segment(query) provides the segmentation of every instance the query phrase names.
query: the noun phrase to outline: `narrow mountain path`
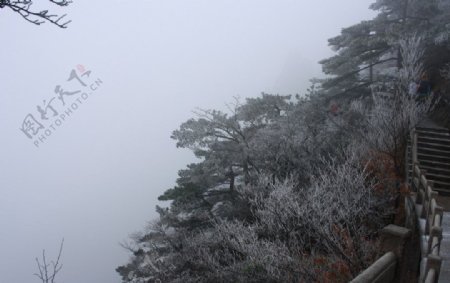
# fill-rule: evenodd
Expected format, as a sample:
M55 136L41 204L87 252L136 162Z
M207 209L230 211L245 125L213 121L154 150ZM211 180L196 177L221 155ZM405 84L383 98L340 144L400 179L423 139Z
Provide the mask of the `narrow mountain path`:
M442 263L438 282L443 283L450 283L450 133L449 129L441 127L429 119L424 119L416 128L416 132L418 133L417 154L420 168L426 170L426 178L433 182L434 188L439 194L436 201L444 210L442 222L442 238L440 252L442 259ZM408 175L410 176L412 166L410 164L409 169L410 171Z

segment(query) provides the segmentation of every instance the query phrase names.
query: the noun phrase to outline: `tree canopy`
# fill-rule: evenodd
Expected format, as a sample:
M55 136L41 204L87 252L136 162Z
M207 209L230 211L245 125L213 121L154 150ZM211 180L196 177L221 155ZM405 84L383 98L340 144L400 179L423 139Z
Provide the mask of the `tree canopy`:
M343 99L370 95L370 86L375 82L382 82L391 81L395 75L391 74L402 66L402 58L399 43L401 39L405 39L419 34L428 54L433 54L432 50L438 46L449 49L449 26L450 8L447 2L435 0L430 1L408 0L399 1L391 0L379 0L371 5L371 9L378 11L378 15L374 19L365 21L342 30L341 34L329 40L329 45L337 54L321 61L324 73L330 76L322 81L322 87L328 96ZM432 62L425 57L425 69L435 70L441 67L442 62Z

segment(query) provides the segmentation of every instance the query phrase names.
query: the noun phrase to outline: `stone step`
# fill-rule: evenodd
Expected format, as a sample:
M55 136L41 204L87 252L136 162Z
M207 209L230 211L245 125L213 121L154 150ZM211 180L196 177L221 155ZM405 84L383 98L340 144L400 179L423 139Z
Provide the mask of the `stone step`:
M442 196L449 197L450 195L450 189L446 187L447 188L434 188L435 191L439 193L438 194Z
M450 178L450 168L445 168L435 167L423 165L420 165L420 168L428 171L427 172L427 173L431 173L445 175L449 175ZM412 169L412 165L410 163L409 165L409 169ZM450 165L448 166L450 167Z
M426 178L431 181L437 181L446 182L450 183L450 176L449 174L445 174L445 172L441 172L433 173L435 172L429 173L429 170L426 175ZM412 176L412 171L410 170L407 171L408 176Z
M450 197L450 190L447 186L446 188L434 188L434 191L438 192L438 195L441 196L446 197Z
M450 141L447 143L437 143L421 142L419 140L417 144L418 150L425 148L426 149L431 149L438 150L450 152ZM407 142L407 148L410 153L411 150L411 146L412 146L410 142Z
M450 133L448 129L446 128L432 128L416 127L415 129L417 133L431 133L446 134L450 135Z
M418 138L422 137L431 138L441 139L446 140L450 140L450 136L449 134L439 133L424 132L422 133L418 133Z
M418 148L422 147L429 148L433 148L437 149L446 150L450 151L450 142L435 143L431 142L426 142L418 141ZM410 148L411 146L411 142L409 139L407 142L407 147Z
M447 128L445 128L435 124L433 126L429 127L422 125L424 124L420 124L416 126L416 130L434 131L443 132L449 132L449 129Z
M441 156L434 154L428 154L418 152L418 160L420 164L423 161L433 161L437 162L446 163L450 164L450 157L445 156Z
M419 166L421 166L430 167L438 169L450 170L450 163L436 161L428 160L419 160Z
M434 188L435 189L437 190L446 189L449 191L450 191L450 182L446 182L438 180L433 180Z
M435 182L438 182L444 185L448 183L450 187L450 175L434 173L431 173L427 172L426 175L427 180ZM412 175L412 171L410 170L408 170L408 174L411 176Z
M418 148L430 148L442 150L446 150L450 151L450 143L446 144L442 143L441 144L437 143L419 142L418 143Z
M450 158L450 151L444 151L439 149L429 148L422 147L418 147L417 151L419 155L420 154L422 153L425 154L441 156L449 156Z
M450 138L441 138L425 136L418 136L418 142L421 142L434 143L442 145L446 145L450 144Z
M414 129L419 132L419 131L430 132L448 133L449 133L449 129L442 127L432 127L434 128L418 126Z
M437 181L448 182L450 185L450 175L446 175L431 173L427 172L426 174L426 178L431 181Z

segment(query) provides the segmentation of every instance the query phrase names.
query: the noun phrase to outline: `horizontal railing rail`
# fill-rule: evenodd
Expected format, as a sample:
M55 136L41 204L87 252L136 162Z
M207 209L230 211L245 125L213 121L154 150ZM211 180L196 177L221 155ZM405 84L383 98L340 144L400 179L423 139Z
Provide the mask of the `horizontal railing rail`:
M395 276L397 260L395 254L392 252L387 252L370 266L350 282L353 283L379 283L392 282Z

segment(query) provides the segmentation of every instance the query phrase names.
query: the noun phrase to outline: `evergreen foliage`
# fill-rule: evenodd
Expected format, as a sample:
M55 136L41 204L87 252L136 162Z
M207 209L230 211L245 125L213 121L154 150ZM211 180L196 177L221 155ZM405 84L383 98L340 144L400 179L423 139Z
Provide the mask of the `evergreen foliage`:
M328 78L315 83L304 97L296 97L265 94L242 102L236 99L225 112L216 110L196 110L196 117L184 122L172 135L179 147L191 149L200 161L180 171L176 186L159 197L160 201L172 201L169 208L156 207L161 217L125 246L134 253L129 263L116 269L125 283L159 282L348 282L378 257L378 233L382 227L393 221L397 201L401 194L400 185L403 181L403 162L407 134L433 106L432 97L418 104L408 92L408 85L422 73L436 68L446 75L447 62L430 63L431 54L437 47L445 49L449 46L446 27L450 13L448 1L378 0L370 7L380 12L375 18L344 29L340 35L328 40L336 55L321 62ZM383 98L380 93L390 93L390 99ZM340 105L330 110L330 101Z

